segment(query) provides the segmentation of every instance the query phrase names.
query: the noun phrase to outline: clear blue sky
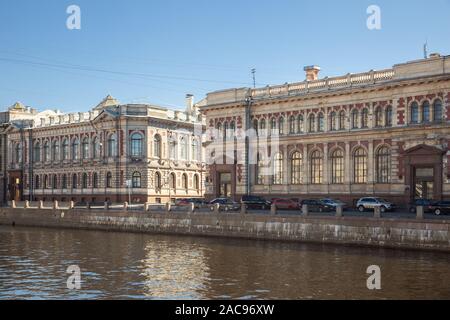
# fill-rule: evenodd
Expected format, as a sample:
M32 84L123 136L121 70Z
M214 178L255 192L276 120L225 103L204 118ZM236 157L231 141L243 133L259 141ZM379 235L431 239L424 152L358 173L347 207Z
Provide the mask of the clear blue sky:
M185 93L194 93L197 100L203 98L207 92L232 87L251 86L251 67L257 68L257 81L260 86L304 80L303 65L317 64L322 67L322 76L330 76L390 67L394 64L423 57L423 43L428 39L429 51L450 54L450 0L373 0L311 1L289 0L163 0L114 0L1 0L0 8L0 108L4 109L17 101L40 109L57 108L67 112L87 110L94 106L107 94L111 94L124 103L147 102L163 105L184 107ZM381 7L382 30L371 31L366 28L366 9L371 3ZM73 3L81 7L82 30L71 30L66 29L66 8Z

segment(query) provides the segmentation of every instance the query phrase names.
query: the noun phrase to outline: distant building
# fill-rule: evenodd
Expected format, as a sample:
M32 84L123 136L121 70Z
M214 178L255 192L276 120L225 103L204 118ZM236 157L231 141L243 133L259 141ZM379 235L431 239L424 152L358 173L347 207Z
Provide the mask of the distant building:
M403 204L415 198L441 199L450 197L450 57L433 54L427 59L398 64L391 69L319 79L320 68L315 66L306 67L306 81L254 89L248 88L238 88L209 93L202 111L206 118L209 137L206 153L210 164L208 173L206 193L208 197L229 196L237 199L246 194L259 195L269 198L339 198L350 203L363 196L380 196ZM245 138L253 135L246 145Z
M18 118L12 113L5 115L4 121L9 123L4 130L4 148L7 154L5 165L8 183L6 196L8 200L25 200L101 202L105 201L118 202L164 202L178 198L195 197L204 197L204 156L202 146L202 134L205 128L197 106L193 102L193 97L188 94L186 111L178 111L147 104L121 104L111 96L106 97L103 101L89 112L73 114L64 114L57 112L34 113L28 119Z
M58 110L54 111L50 110L39 112L35 109L24 105L17 101L13 106L9 107L7 111L0 112L0 204L4 204L8 197L7 166L8 153L7 142L7 129L12 122L17 121L22 121L38 119L42 117L53 116L61 114Z

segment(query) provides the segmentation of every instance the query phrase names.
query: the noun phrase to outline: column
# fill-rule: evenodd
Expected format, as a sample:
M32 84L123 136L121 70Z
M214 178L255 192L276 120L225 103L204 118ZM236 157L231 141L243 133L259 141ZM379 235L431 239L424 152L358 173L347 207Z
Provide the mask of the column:
M344 176L344 183L346 184L350 184L351 182L352 177L351 170L351 163L350 148L350 144L349 142L345 142L345 146L344 165L344 171L345 169Z
M309 174L309 167L308 150L307 145L304 145L303 148L303 166L302 173L303 184L308 185L310 181Z
M372 184L375 182L374 175L374 150L373 141L369 141L368 148L368 168L367 166L368 171L368 175L367 180L368 184Z
M323 166L324 164L323 171L323 184L326 185L329 183L328 166L328 143L324 143L324 161Z

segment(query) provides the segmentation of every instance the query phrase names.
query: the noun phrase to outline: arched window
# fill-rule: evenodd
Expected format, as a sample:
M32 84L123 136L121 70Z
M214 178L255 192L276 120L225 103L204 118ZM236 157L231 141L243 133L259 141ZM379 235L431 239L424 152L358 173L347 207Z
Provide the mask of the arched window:
M377 183L383 184L390 183L391 173L391 158L390 149L387 147L381 147L376 153L376 175Z
M216 135L215 133L216 139L220 139L223 138L222 125L220 122L216 124Z
M59 143L58 141L54 141L52 144L52 161L58 161L59 159Z
M56 174L54 175L53 176L52 187L53 189L57 189L58 187L58 178Z
M154 143L154 157L159 158L163 157L162 156L162 145L161 136L158 134L157 133L154 137L153 141Z
M358 148L354 153L353 159L354 171L354 183L359 184L363 184L367 182L367 156L366 151L362 148Z
M171 173L170 175L170 179L169 184L171 189L176 189L176 177L175 173Z
M315 126L316 124L315 119L315 115L313 114L312 113L309 117L309 132L315 132Z
M332 131L336 131L337 129L337 119L336 112L332 111L334 112L331 112L330 117L330 130Z
M230 123L230 127L228 132L229 136L227 137L232 138L236 135L235 134L236 126L234 121L231 121Z
M199 191L200 189L200 182L199 177L196 173L194 176L194 187L196 191Z
M192 155L192 160L195 161L199 161L199 143L197 139L192 139L191 151Z
M224 139L227 139L229 137L230 133L228 122L224 122L223 128L224 130L223 135Z
M39 142L37 142L34 146L34 152L33 156L34 156L33 158L34 162L40 162L41 160L41 147Z
M392 106L388 106L385 111L385 126L387 127L391 127L392 125L392 117L393 115Z
M109 136L107 141L108 153L108 157L117 157L117 135L114 133Z
M283 183L283 172L284 174L283 167L283 157L282 153L279 153L274 156L273 175L273 184L276 185L282 185Z
M69 158L69 146L68 139L66 138L63 140L62 149L63 160L68 160Z
M284 118L282 117L280 117L278 121L278 129L279 135L284 135Z
M383 111L381 107L377 107L375 111L375 126L378 127L382 127L383 123Z
M361 117L361 128L368 128L369 114L369 112L367 108L365 108L362 110Z
M263 159L261 153L258 153L257 155L256 176L256 184L259 185L263 185L264 183L264 164Z
M294 152L291 157L291 184L297 185L302 183L302 154L299 152Z
M40 177L41 176L37 175L35 177L35 189L40 189L41 185L40 184Z
M182 176L182 188L186 190L187 192L188 188L188 178L187 174L184 173Z
M424 101L422 105L422 122L426 123L429 122L430 122L430 103L428 101Z
M270 124L270 126L271 132L269 133L273 135L276 134L277 124L277 122L275 118L272 118Z
M290 116L289 121L289 134L295 134L296 132L296 121L294 116Z
M259 120L255 119L253 121L253 128L255 131L256 135L258 135L259 131L258 121Z
M43 189L48 189L49 187L48 175L44 175L43 185Z
M82 178L82 189L87 189L88 187L88 177L87 173L83 173Z
M101 152L100 151L100 146L99 141L97 137L96 136L93 140L92 147L92 151L93 159L99 159L100 157Z
M323 113L319 113L318 116L318 132L324 132L324 117Z
M17 164L23 163L22 162L22 145L19 143L17 143L15 147L15 159Z
M345 130L345 125L346 115L345 111L341 110L343 111L340 111L339 116L339 130Z
M107 172L106 179L106 187L108 188L112 188L113 183L112 182L112 174L111 172Z
M344 154L342 150L341 149L337 149L332 153L330 158L331 166L331 183L334 184L340 184L344 183Z
M82 159L88 159L89 157L89 139L86 137L85 137L82 142Z
M442 101L438 99L439 100L435 100L433 104L433 121L436 122L441 122L443 119L442 105Z
M266 133L266 123L265 119L261 119L260 122L260 134L265 135Z
M359 127L359 122L358 124L359 113L357 109L353 109L351 115L352 124L351 122L352 129L358 129Z
M67 175L64 174L62 177L62 189L67 189L68 186Z
M317 150L312 153L310 159L310 168L311 184L322 184L323 180L323 158L321 152Z
M419 107L417 102L413 102L411 105L410 110L410 122L414 124L417 124L419 121Z
M47 140L44 144L43 153L44 158L44 162L46 162L50 161L50 146L48 141Z
M181 137L180 140L180 158L183 160L188 160L188 156L187 152L188 148L187 139L186 137Z
M93 175L93 180L92 182L93 188L99 188L99 183L98 174L96 171Z
M73 174L72 177L72 187L73 189L77 189L78 185L78 179L77 174Z
M176 149L176 143L175 139L171 138L170 137L169 144L169 158L173 160L176 159L177 150Z
M133 133L131 136L131 156L134 157L141 157L143 154L143 136L139 133Z
M79 141L76 137L76 139L74 139L72 143L72 147L71 152L72 160L78 160L79 158Z
M297 131L299 134L304 132L304 120L303 115L299 115L297 119L298 123L298 126Z
M132 188L141 188L141 174L138 172L134 172L132 176Z
M158 172L155 173L155 179L154 177L155 181L154 180L155 184L155 188L156 190L160 190L162 186L161 179L161 174Z

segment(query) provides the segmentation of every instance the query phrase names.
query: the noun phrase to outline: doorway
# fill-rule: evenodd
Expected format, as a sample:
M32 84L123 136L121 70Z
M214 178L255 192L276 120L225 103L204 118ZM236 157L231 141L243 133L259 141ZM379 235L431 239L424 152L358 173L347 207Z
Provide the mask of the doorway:
M443 192L443 158L446 152L444 150L437 147L426 145L418 145L405 151L404 151L402 156L404 159L405 186L406 185L405 204L409 201L413 201L417 199L427 199L437 201L442 200ZM401 170L399 177L403 176Z
M232 177L231 173L220 173L219 178L219 197L231 197L232 193Z
M415 168L414 178L415 196L414 194L415 199L421 199L434 200L434 168Z

